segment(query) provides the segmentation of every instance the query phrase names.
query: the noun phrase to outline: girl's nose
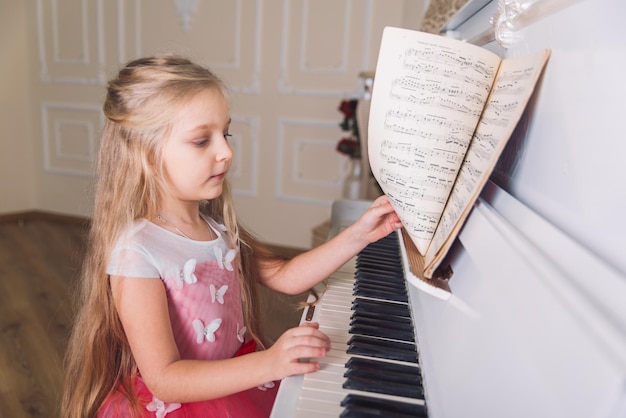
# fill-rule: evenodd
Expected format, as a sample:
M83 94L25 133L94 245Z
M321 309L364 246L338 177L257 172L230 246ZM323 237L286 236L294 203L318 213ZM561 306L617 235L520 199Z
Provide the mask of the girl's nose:
M222 162L220 161L224 161L232 159L233 154L232 149L228 141L224 138L224 139L221 143L219 148L217 151L216 156L216 160Z

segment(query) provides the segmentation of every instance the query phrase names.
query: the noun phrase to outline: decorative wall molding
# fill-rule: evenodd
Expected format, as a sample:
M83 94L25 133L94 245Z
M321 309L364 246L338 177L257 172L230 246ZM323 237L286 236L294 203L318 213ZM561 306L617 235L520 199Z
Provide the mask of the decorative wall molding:
M96 84L104 84L106 78L104 68L104 60L103 5L102 0L91 2L87 0L80 0L81 33L76 37L81 40L81 51L73 58L63 56L61 52L62 46L59 34L61 25L59 20L58 5L58 0L37 0L37 33L40 67L40 78L43 83ZM89 23L90 7L95 7L94 14L95 28L91 28ZM62 74L62 71L70 72L80 67L79 75ZM89 46L91 42L95 43L95 53ZM45 4L50 8L49 14L44 12ZM51 40L51 45L47 48L48 40ZM93 34L95 39L90 38Z
M310 34L307 16L309 15L309 6L310 0L302 0L303 6L303 10L300 19L300 35L299 60L299 71L305 73L330 74L345 74L347 70L348 51L349 43L350 17L350 12L351 0L344 0L343 10L343 29L342 38L337 42L341 44L342 54L338 63L334 66L325 68L321 67L315 68L311 66L306 58L308 53L307 46L309 44L307 36Z
M307 177L306 170L299 166L300 162L304 160L301 155L306 148L315 147L324 148L324 155L334 156L336 143L335 137L331 140L325 139L325 131L329 129L334 130L337 126L336 122L297 119L279 118L278 125L277 163L275 182L275 197L284 200L296 201L302 203L327 205L337 198L337 193L340 188L343 174L343 163L337 154L336 173L331 179L323 180ZM290 127L307 128L307 137L289 136L285 134L285 130ZM329 175L329 170L325 170L322 164L316 164L316 174ZM320 131L319 139L313 138L316 128ZM294 193L295 189L299 191L306 187L306 191L301 194ZM285 160L294 164L290 167L285 165ZM323 162L331 167L334 165L327 160ZM292 190L286 190L285 184L291 186ZM289 159L285 159L286 154L290 155Z
M297 70L300 74L321 75L336 75L341 78L352 77L347 66L349 49L354 48L361 50L360 69L355 71L354 78L356 79L358 72L367 70L369 58L368 44L371 34L371 25L373 5L371 0L360 1L344 0L344 20L342 37L340 41L342 54L339 61L336 65L327 67L315 67L307 62L307 36L309 35L307 18L310 0L299 0L302 4L302 12L299 17L300 25L300 42ZM282 94L309 96L359 97L362 93L358 88L354 90L324 88L320 85L311 87L299 85L289 78L295 68L290 68L290 62L295 61L289 57L289 44L294 38L290 33L291 29L290 25L294 20L291 15L290 4L295 0L282 0L282 11L280 57L280 76L278 82L278 90ZM351 12L355 4L363 4L365 8L364 19L362 23L363 33L359 38L363 42L355 47L350 45L349 38L350 32Z
M304 175L298 164L294 164L291 168L291 174L290 178L293 184L307 185L335 189L341 185L341 178L343 178L344 170L343 164L339 170L339 175L329 180L320 180L308 178ZM293 141L294 145L294 149L292 151L292 160L297 162L298 161L303 149L313 146L335 147L335 143L329 143L329 140L315 139L301 139L297 138Z
M141 35L141 21L140 17L141 7L141 0L117 0L117 9L118 31L117 35L118 53L118 64L124 64L132 58L141 57ZM126 4L130 1L134 2L133 14L133 18L128 17L126 11L128 6ZM134 44L134 48L132 56L129 56L127 52L127 44L132 40ZM128 28L127 26L129 21L133 21L132 27Z
M234 92L248 94L260 94L260 88L261 54L262 31L261 33L262 23L262 11L261 0L254 0L254 14L255 18L254 27L254 43L253 63L251 71L251 78L249 84L245 85L230 84L229 89ZM242 70L242 32L243 28L242 19L243 8L242 4L242 0L235 0L236 14L235 24L233 26L233 39L235 40L234 51L234 59L232 63L226 62L222 63L218 62L209 62L208 67L229 70Z
M247 83L229 82L229 89L233 92L245 94L260 94L260 88L262 29L262 0L245 1L246 8L253 4L254 23L251 28L244 27L243 14L250 9L245 9L243 0L231 0L235 9L234 23L229 27L233 30L227 35L222 36L221 42L225 39L233 39L232 60L220 61L216 59L206 59L201 63L211 69L220 71L220 75L228 79L229 72L233 73L246 71L250 72ZM152 5L138 0L118 0L118 39L119 63L123 64L130 59L146 55L155 51L146 51L144 39L146 28L141 26L141 18L144 8ZM249 57L248 53L244 53L242 46L253 44L252 65L242 63L244 57ZM196 25L182 30L190 36L192 32L201 31L202 25ZM193 16L195 20L202 19L202 11L196 9L199 3L194 6ZM135 4L132 16L128 16L129 8L126 3L131 1ZM132 55L128 55L128 45L135 43ZM243 39L244 29L246 29L250 39ZM202 7L209 7L212 5L203 3ZM216 1L214 7L220 6Z
M59 173L80 176L93 176L100 133L104 124L104 117L99 105L85 104L41 103L44 172ZM73 130L75 135L71 137L63 133L69 130Z

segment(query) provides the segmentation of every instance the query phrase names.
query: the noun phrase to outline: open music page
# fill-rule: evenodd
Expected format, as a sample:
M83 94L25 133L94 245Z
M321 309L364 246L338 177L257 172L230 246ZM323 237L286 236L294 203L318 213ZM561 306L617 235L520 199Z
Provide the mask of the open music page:
M523 110L548 54L544 52L541 56L513 60L505 65L497 83L498 94L491 93L502 61L497 55L477 46L441 36L405 29L387 27L384 31L375 75L368 130L368 153L373 174L393 205L417 250L424 259L425 267L431 266L427 278L434 272L433 261L441 259L458 229L486 180ZM471 161L465 164L458 191L453 192L461 166L468 157ZM489 95L493 94L490 106L485 110ZM447 205L445 220L440 221ZM473 140L478 143L469 147Z
M502 61L494 86L468 150L434 236L425 257L425 275L429 278L448 250L493 170L497 161L523 112L549 55L549 51L545 50L533 55L506 59Z

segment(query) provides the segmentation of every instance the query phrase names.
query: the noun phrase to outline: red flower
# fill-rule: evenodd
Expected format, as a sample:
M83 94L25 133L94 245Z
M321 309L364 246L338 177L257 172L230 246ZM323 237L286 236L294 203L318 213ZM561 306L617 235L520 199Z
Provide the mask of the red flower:
M338 109L338 110L344 114L344 119L351 119L355 117L355 114L358 102L355 98L350 100L342 100Z
M359 146L357 140L351 137L346 137L341 139L338 143L336 147L337 151L348 156L355 158L361 155L355 155L359 152L358 148Z
M350 136L342 138L338 143L336 147L337 151L352 158L360 158L361 155L358 124L356 118L356 111L358 103L358 99L351 99L349 100L342 100L338 109L344 116L343 120L339 125L342 131L349 132Z

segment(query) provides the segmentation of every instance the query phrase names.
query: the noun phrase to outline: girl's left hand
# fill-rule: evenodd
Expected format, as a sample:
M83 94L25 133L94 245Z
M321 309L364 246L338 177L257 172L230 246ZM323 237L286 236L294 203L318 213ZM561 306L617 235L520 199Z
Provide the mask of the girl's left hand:
M357 220L353 226L358 229L354 232L358 236L366 237L368 243L375 242L391 233L391 232L403 226L393 207L386 196L384 195L376 199L363 215Z

